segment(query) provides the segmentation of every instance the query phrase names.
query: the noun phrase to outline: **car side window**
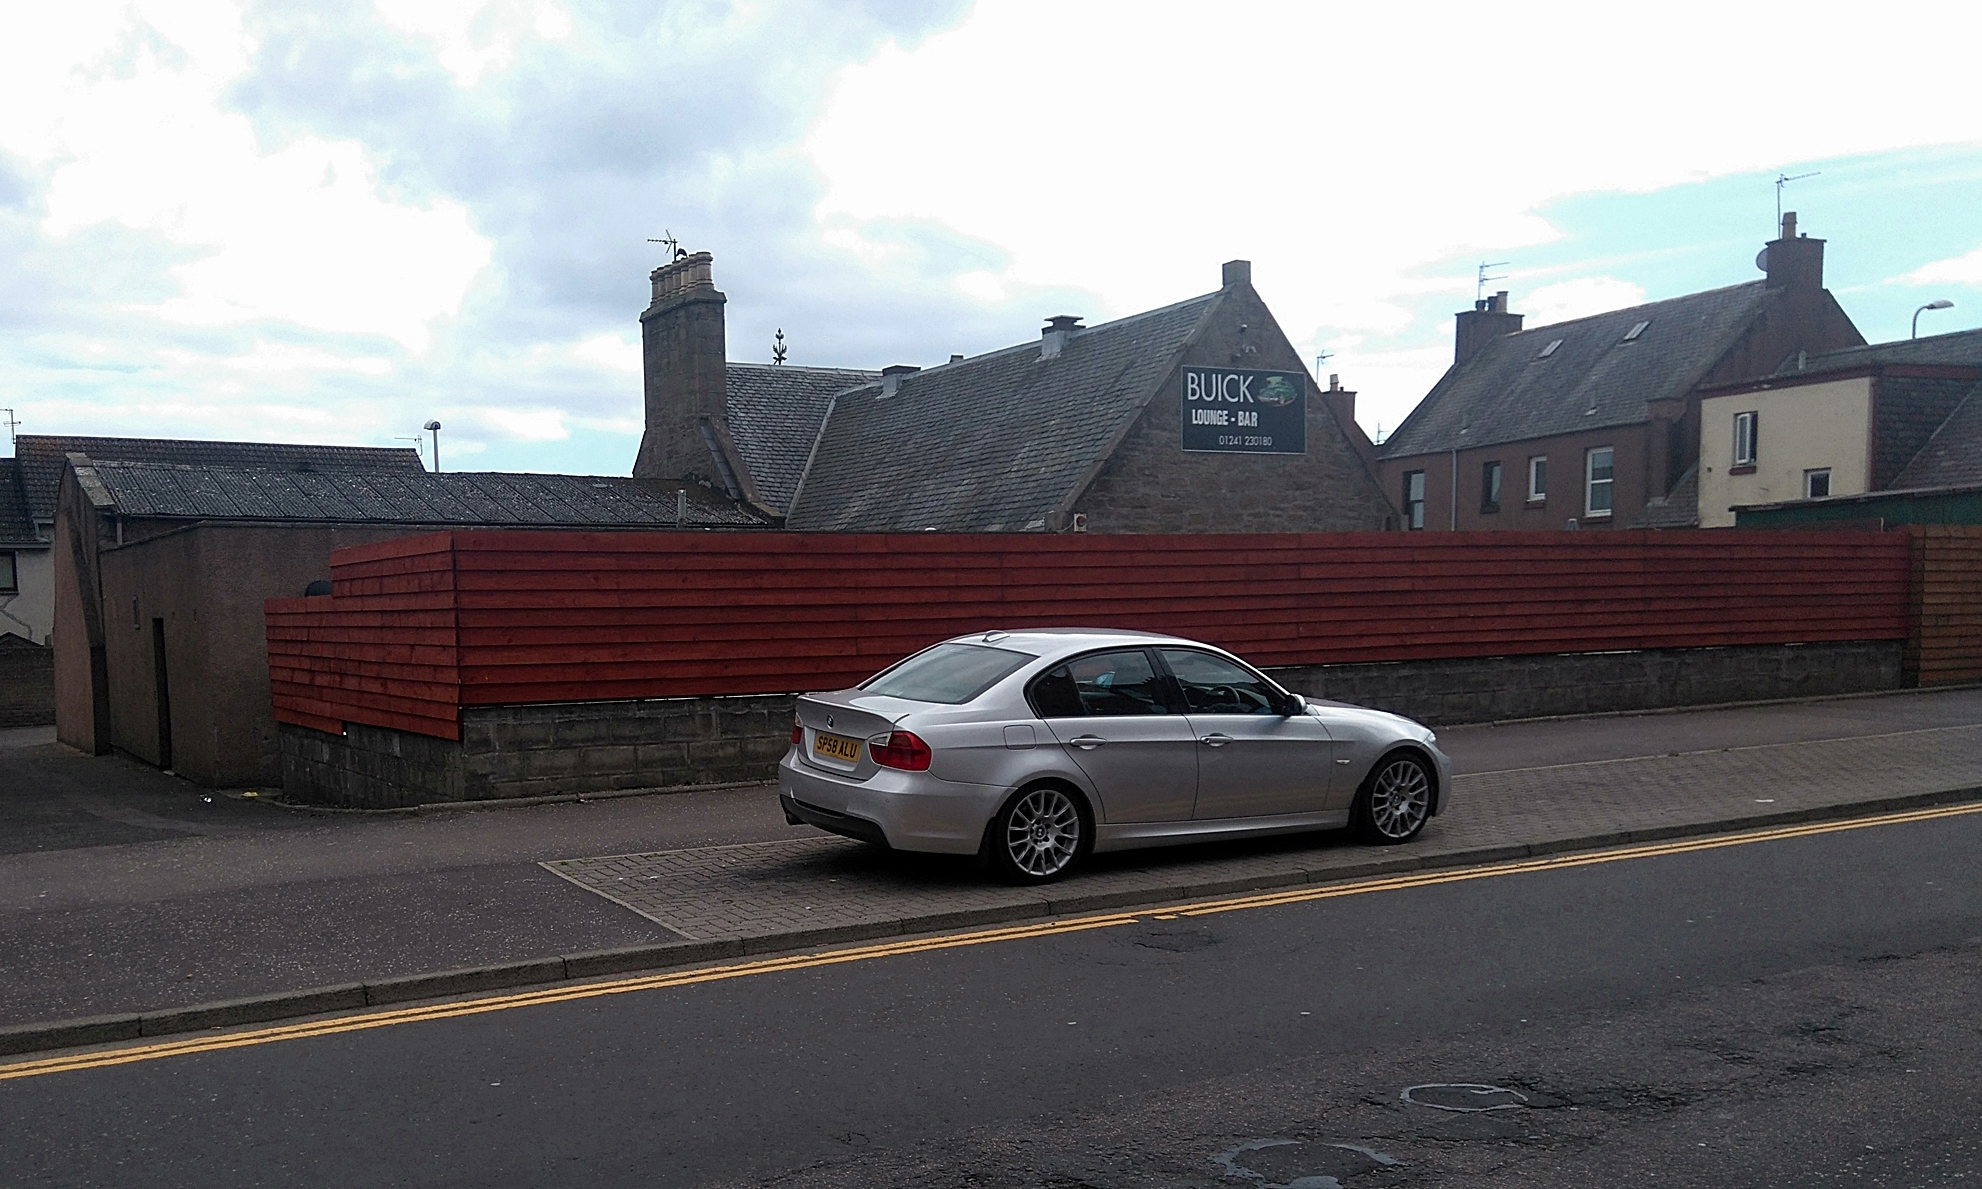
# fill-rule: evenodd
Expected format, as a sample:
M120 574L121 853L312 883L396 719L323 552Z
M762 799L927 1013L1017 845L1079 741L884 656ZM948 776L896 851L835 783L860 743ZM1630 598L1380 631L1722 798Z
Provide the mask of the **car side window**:
M1137 716L1170 713L1164 694L1164 681L1142 649L1087 655L1055 668L1035 680L1029 691L1034 710L1044 718Z
M1278 696L1274 688L1252 672L1221 657L1191 650L1161 649L1162 656L1181 686L1187 712L1205 714L1246 714L1269 715L1274 713Z

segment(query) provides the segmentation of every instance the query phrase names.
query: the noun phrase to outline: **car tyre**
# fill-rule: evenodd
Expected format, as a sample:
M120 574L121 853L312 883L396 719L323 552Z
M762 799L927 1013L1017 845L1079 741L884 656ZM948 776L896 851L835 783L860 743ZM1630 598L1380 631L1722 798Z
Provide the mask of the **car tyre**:
M1407 751L1387 754L1373 767L1358 793L1352 816L1355 831L1363 841L1381 845L1395 845L1410 841L1421 832L1429 818L1434 784L1430 767L1423 758Z
M1091 848L1093 839L1092 817L1083 799L1073 790L1058 784L1038 784L1021 790L1008 801L991 822L985 839L992 866L1006 881L1021 884L1041 884L1060 879L1077 866Z

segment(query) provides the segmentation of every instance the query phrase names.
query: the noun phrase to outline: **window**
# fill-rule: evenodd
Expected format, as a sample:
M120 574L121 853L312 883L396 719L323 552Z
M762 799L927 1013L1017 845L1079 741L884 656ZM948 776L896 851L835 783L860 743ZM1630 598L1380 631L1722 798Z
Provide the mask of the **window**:
M1502 466L1499 460L1483 463L1481 493L1481 510L1483 514L1498 513L1501 492Z
M1649 321L1640 321L1633 325L1623 338L1622 342L1632 342L1638 339L1649 326Z
M922 651L870 679L859 688L870 693L911 700L954 705L967 703L1035 657L1025 652L947 642Z
M1404 476L1403 497L1406 527L1411 530L1420 530L1424 529L1425 503L1425 471L1407 471Z
M1027 693L1034 710L1043 718L1146 716L1171 713L1165 683L1143 649L1086 655L1045 673L1033 682Z
M1612 496L1614 452L1612 447L1593 448L1586 452L1586 515L1590 517L1606 517L1611 514L1613 506Z
M1536 358L1541 359L1551 357L1562 344L1563 340L1557 339L1549 342L1538 354Z
M1757 459L1758 413L1753 411L1734 414L1734 437L1733 466L1754 467Z
M1165 648L1159 651L1182 689L1187 714L1274 714L1280 699L1277 689L1259 675L1224 658L1190 650Z
M1547 489L1547 456L1536 456L1528 459L1527 476L1527 501L1532 502L1545 501Z
M1829 468L1805 470L1804 474L1804 497L1810 499L1827 498L1830 494L1830 481L1831 473Z
M13 593L18 591L16 558L16 554L12 552L0 552L0 592Z

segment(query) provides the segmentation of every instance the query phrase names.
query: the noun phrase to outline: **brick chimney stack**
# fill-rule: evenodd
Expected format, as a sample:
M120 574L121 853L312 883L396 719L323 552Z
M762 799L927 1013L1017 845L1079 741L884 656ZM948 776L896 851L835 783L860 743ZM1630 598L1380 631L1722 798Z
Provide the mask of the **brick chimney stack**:
M1496 338L1522 331L1524 316L1507 312L1507 291L1499 291L1489 298L1477 301L1473 310L1460 312L1456 317L1455 365L1462 365L1475 356Z
M1767 272L1767 287L1818 290L1823 288L1823 266L1824 240L1811 238L1797 232L1797 216L1795 212L1783 212L1779 238L1766 244L1756 263Z
M713 286L711 253L689 254L651 272L652 302L642 314L645 431L632 474L637 478L692 479L714 478L715 467L704 425L722 429L726 412L726 367L725 296Z

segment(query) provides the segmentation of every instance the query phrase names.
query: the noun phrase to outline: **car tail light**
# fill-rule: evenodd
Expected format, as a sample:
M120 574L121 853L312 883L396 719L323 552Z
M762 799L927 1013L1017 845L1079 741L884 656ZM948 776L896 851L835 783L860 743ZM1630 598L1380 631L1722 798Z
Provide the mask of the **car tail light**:
M792 728L790 741L793 746L803 745L804 729L799 721L795 719Z
M928 745L912 732L895 731L885 736L876 736L868 740L869 751L875 762L881 766L909 771L925 771L931 766L932 752Z

